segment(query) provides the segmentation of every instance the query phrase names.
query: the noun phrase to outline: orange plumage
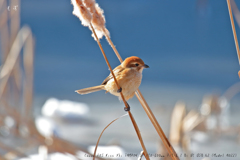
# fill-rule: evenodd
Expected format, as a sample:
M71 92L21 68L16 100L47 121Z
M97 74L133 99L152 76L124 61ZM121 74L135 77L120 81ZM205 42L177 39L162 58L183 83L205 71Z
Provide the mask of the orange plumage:
M127 100L133 97L136 90L137 90L141 83L142 77L142 70L145 68L149 68L149 66L144 63L143 60L138 57L134 56L125 59L122 63L113 70L114 73L118 82L118 83L122 90L122 94L123 94L126 100ZM76 90L77 93L82 94L86 94L102 90L106 90L106 92L108 92L114 95L119 97L120 100L122 98L121 97L116 84L114 81L113 77L110 72L110 75L103 81L101 85L87 88L78 90Z

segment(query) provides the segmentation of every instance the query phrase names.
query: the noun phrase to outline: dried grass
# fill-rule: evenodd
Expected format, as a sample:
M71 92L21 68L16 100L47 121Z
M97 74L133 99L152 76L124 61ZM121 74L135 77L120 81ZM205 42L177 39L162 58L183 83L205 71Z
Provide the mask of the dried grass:
M0 159L10 159L22 157L26 157L29 150L37 149L40 146L46 146L49 153L56 152L69 153L75 156L77 152L81 151L91 155L87 150L82 147L76 146L64 140L54 136L50 137L45 137L40 134L36 128L34 121L32 110L33 90L33 75L34 53L34 41L30 27L25 26L20 29L19 26L20 20L19 16L20 10L12 10L8 11L8 4L10 4L10 8L17 5L20 9L20 1L16 0L10 0L9 3L5 0L0 0L0 22L1 48L2 64L0 72L0 104L1 108L0 117L0 129L7 129L12 134L9 137L1 138L0 143L0 147L1 151L0 155ZM8 128L10 127L5 126L4 120L7 116L11 118L15 121L15 126ZM22 59L20 53L23 48L23 57ZM23 63L19 60L23 59ZM18 143L23 142L25 143Z

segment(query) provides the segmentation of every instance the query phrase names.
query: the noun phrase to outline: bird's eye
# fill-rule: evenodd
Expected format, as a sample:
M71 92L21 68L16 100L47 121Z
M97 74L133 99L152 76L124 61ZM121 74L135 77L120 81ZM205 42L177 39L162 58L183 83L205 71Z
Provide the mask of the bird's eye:
M138 62L137 64L136 62L135 66L139 66Z

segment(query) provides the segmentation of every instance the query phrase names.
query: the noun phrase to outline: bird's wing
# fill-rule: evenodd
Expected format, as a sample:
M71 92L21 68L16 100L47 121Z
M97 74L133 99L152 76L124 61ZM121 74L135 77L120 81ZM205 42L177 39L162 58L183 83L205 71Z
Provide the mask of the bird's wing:
M115 76L118 77L116 76L120 75L120 73L125 69L121 67L123 66L120 65L116 67L113 71ZM106 85L107 82L113 78L112 74L110 73L108 77L102 82L102 85Z

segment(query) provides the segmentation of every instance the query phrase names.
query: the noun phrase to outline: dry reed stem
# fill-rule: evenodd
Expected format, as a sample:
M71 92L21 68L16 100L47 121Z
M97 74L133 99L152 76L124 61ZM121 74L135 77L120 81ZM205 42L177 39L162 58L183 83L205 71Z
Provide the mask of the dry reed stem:
M151 110L146 101L141 93L139 89L136 90L135 94L139 101L146 113L156 130L161 139L162 139L163 143L167 150L170 155L175 155L172 158L175 160L179 160L176 153L174 149L167 138L159 124ZM113 49L120 62L122 63L123 61L120 55L110 38L106 33L105 36L107 40Z
M11 50L6 60L0 73L2 79L1 86L1 92L5 88L8 82L8 79L15 66L16 61L21 49L21 47L29 40L30 30L28 27L23 27L19 32L19 33L14 42ZM2 105L5 110L9 116L14 118L16 122L20 122L22 120L29 130L30 134L30 136L26 137L27 139L31 137L33 137L41 144L45 144L45 142L46 138L39 134L36 128L35 127L34 121L31 119L30 115L30 111L27 111L28 116L27 114L25 117L21 117L19 112L15 109L14 108L16 107L9 106L5 100L6 99L2 99L1 102L6 104ZM55 150L53 151L59 151L63 153L66 152L73 154L80 150L89 154L87 151L79 147L76 147L61 139L54 137L52 137L53 141L53 145L47 146L50 148ZM32 75L33 70L28 67L33 67L33 62L26 62L27 60L33 61L33 54L29 53L27 55L27 51L32 49L33 46L28 46L31 48L26 48L25 47L26 51L24 54L25 66L24 66L26 70L27 82L32 81ZM26 105L28 105L26 109L26 110L30 109L31 100L28 98L32 98L32 96L28 97L25 97ZM28 86L33 82L29 82L31 83L24 87L31 87L25 90L26 93L25 96L29 96L32 92L32 87ZM28 45L33 45L29 43L28 43ZM16 43L20 43L21 44L16 44ZM20 136L21 138L21 135L17 135Z
M104 33L105 36L110 45L114 51L120 62L122 63L123 61L120 55L115 46L111 40L111 39L108 35L107 33Z
M1 0L0 11L1 9L0 21L1 25L0 23L0 29L1 35L0 33L1 39L1 47L2 51L1 60L3 65L9 52L10 45L9 43L10 39L8 23L7 24L8 20L8 17L11 17L11 15L9 15L9 13L7 9L7 2L5 0ZM8 87L9 86L5 87L8 88ZM1 87L0 89L1 91Z
M3 97L3 95L7 88L8 79L9 79L12 72L16 71L15 67L16 69L17 67L19 71L19 64L18 59L21 49L24 45L28 45L27 46L26 50L27 52L29 49L27 49L32 47L32 44L29 44L32 40L31 32L29 28L27 27L23 27L19 32L16 37L11 48L7 58L4 64L0 73L0 79L2 79L2 83L0 85L0 101ZM25 112L27 112L27 114L23 116L29 115L30 117L31 113L32 91L32 78L27 78L27 83L28 83L25 88L26 89L25 92L26 93L25 97L26 107ZM29 67L26 68L26 65L25 68L27 71L28 71L26 75L28 77L30 76L31 77L32 67L30 69L30 73L28 70ZM33 55L32 57L31 52L29 56L25 51L24 56L30 58L31 56L33 60ZM16 79L15 82L20 82L20 80L16 80L20 77L16 75L13 77ZM20 96L17 95L16 97L18 98L13 102L19 102ZM15 90L14 93L16 94L20 92ZM21 121L19 118L19 122ZM18 64L18 66L15 65Z
M24 93L25 103L24 108L25 106L24 115L27 117L31 118L32 110L33 91L33 72L34 54L34 41L32 36L32 32L28 32L28 34L29 34L24 47L24 55L23 59L24 63L25 77L26 80L25 81Z
M231 23L233 33L235 44L236 49L238 57L239 65L240 63L240 53L238 41L235 28L233 17L232 12L230 1L231 0L227 0L228 9ZM240 78L240 71L238 73Z
M184 102L178 101L180 102L177 102L172 112L171 119L170 129L169 138L170 142L175 146L180 145L182 139L183 133L182 135L183 131L182 129L183 123L183 118L185 117L186 113L186 106Z
M2 59L1 60L3 64L5 60L6 59L9 48L9 33L7 23L8 18L8 14L7 5L5 0L1 0L1 2L0 7L1 5L0 11L3 10L0 16L0 24L1 40L1 46L2 52L3 54L1 55Z
M0 9L4 9L0 16L0 24L2 51L2 64L0 72L0 77L1 81L0 86L0 101L2 110L1 115L6 116L13 118L17 125L21 124L27 127L29 134L26 134L26 137L16 131L20 129L16 127L11 128L11 134L17 139L23 139L27 144L27 146L31 144L32 145L33 140L39 144L46 145L46 137L40 135L31 116L32 97L33 71L33 40L31 32L28 27L24 27L18 31L19 27L19 12L9 12L7 9L7 5L5 0L0 0ZM21 95L22 92L18 91L13 93L22 98L25 103L26 108L25 109L26 112L24 116L21 114L20 109L21 103L10 94L12 90L8 86L11 82L15 83L19 83L17 87L23 88L21 85L22 81L20 81L19 75L12 76L14 81L8 81L15 69L18 72L20 68L19 65L17 65L20 52L24 46L24 66L26 79L26 83L24 87L24 94L23 98ZM75 155L77 151L82 151L91 155L86 150L79 147L73 145L68 142L63 140L56 137L52 137L53 143L48 145L49 148L55 151L59 151L63 153L67 152ZM10 155L16 156L15 155L23 156L27 157L23 151L29 149L24 145L19 148L15 148L11 146L6 149ZM14 6L18 0L11 0L11 6ZM6 144L5 146L4 143L0 143L0 148L6 148ZM7 159L5 158L0 156L0 159ZM24 123L20 123L22 119ZM10 23L5 23L8 22L8 17ZM0 119L4 119L4 116ZM36 146L32 146L32 148Z
M104 132L112 123L121 118L127 115L126 113L125 115L123 115L117 118L112 121L104 128L99 137L95 146L95 148L93 156L93 160L95 160L96 153L98 145L99 145L99 140L100 142L101 137Z
M183 122L183 124L182 129L184 133L190 132L192 130L204 120L206 118L201 117L196 111L192 110L184 117Z
M94 28L93 27L91 23L90 22L90 27L91 27L93 34L94 32L95 37L103 55L106 62L109 68L111 73L118 88L119 90L120 88L114 73L113 72L113 71L107 58L104 51L98 38ZM130 109L128 112L129 115L136 132L138 136L139 140L144 152L145 157L147 160L151 160L150 159L148 155L148 153L146 149L143 141L139 130L137 125L130 111ZM120 93L121 97L125 105L125 107L129 109L129 106L128 105L121 91Z
M236 94L240 92L240 82L238 82L236 83L227 89L223 95L229 102Z
M140 131L134 118L130 111L128 111L128 113L132 122L133 125L135 129L139 139L141 145L143 149L143 153L146 159L149 160L150 160L148 153L145 146L143 142L143 139L142 139Z
M20 5L19 0L11 0L10 3L10 10L9 10L11 17L9 20L10 22L9 29L10 27L10 46L13 43L18 33L20 24ZM20 61L18 58L17 61L15 65L16 66L13 71L12 74L13 78L15 83L12 83L16 86L12 89L14 89L14 92L12 93L16 94L14 96L16 104L16 106L18 102L19 104L20 98L18 92L20 92L21 88L21 80L22 80L20 68ZM13 9L14 7L18 7L17 8Z
M238 25L240 28L240 13L238 8L234 0L232 0L231 5L233 13L233 14Z
M28 27L23 27L19 32L16 38L13 43L7 58L6 59L5 63L4 63L0 72L0 79L2 79L2 81L0 85L0 101L1 99L3 94L9 78L11 74L14 69L18 59L18 57L20 53L21 49L24 44L24 43L28 37L28 34L25 34L29 32L29 31Z

